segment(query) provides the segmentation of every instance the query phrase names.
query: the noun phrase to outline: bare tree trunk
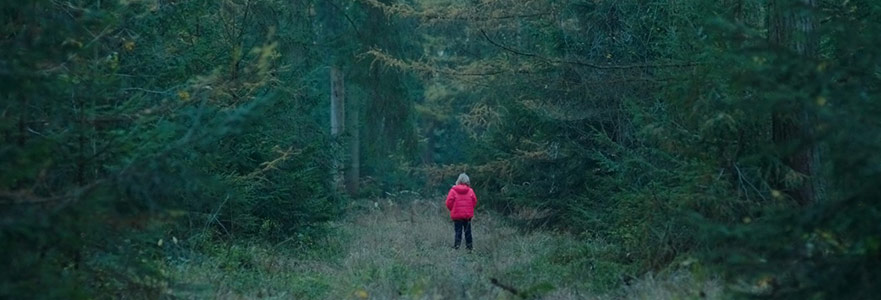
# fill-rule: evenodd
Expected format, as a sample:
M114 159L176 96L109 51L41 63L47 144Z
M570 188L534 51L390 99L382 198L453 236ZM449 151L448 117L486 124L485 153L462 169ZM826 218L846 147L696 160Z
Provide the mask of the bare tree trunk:
M331 99L330 116L332 142L334 146L332 166L334 185L338 188L342 189L343 179L343 173L340 168L341 164L341 157L339 149L341 144L343 131L345 127L345 90L343 74L337 66L332 66L330 71L331 91L330 95Z
M428 166L434 163L434 150L435 144L434 131L437 123L433 120L428 120L426 125L425 136L426 144L422 155L423 165Z
M808 205L816 201L817 171L817 146L809 140L813 134L810 114L804 105L795 99L775 109L772 116L772 137L775 144L784 149L790 149L783 159L784 163L794 171L808 178L795 187L785 187L785 183L777 183L784 187L784 191L800 205ZM799 0L799 2L783 0L770 0L769 5L769 42L789 49L804 57L816 57L819 44L815 34L816 21L812 11L805 12L798 9L798 4L803 5L805 10L816 9L816 0Z
M435 140L435 130L438 125L436 120L432 119L429 119L425 122L428 124L424 125L425 131L425 147L422 154L422 163L424 167L430 167L434 162L434 153L436 141ZM430 191L435 184L430 180L425 180L423 189L426 191Z

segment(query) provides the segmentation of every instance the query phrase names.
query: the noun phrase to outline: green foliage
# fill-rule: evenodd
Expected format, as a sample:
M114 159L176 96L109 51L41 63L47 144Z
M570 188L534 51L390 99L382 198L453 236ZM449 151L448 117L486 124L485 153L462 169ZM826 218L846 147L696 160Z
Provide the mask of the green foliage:
M345 203L332 174L363 171L361 197L412 197L420 187L428 194L444 191L458 172L470 173L482 207L502 212L523 230L554 229L583 238L558 247L538 247L534 258L499 271L518 282L525 297L552 297L563 284L603 293L644 275L691 265L721 271L737 293L774 298L869 298L879 293L881 195L881 101L881 53L873 47L881 30L881 5L873 1L730 0L722 1L542 1L488 0L472 2L437 0L283 1L279 0L163 1L32 0L0 3L0 245L1 249L0 297L17 298L42 292L46 298L161 297L169 292L174 268L199 268L209 282L212 271L243 272L240 286L225 287L237 294L262 297L264 292L249 289L278 266L267 250L284 246L310 258L343 246L328 242L326 225L344 212ZM363 260L364 267L348 275L360 282L381 277L391 290L421 297L431 283L405 280L423 273L400 261L378 264ZM353 291L338 291L330 275L276 277L271 291L299 297L349 297ZM330 68L343 71L348 124L340 138L327 136ZM528 277L536 268L548 277Z
M616 245L614 262L636 267L635 274L664 269L680 257L699 256L703 262L725 271L727 279L750 286L739 290L753 295L790 298L833 297L869 298L878 289L869 283L877 280L878 173L878 70L880 53L872 49L872 37L881 31L876 21L879 5L869 1L700 1L692 3L596 1L485 1L479 6L433 1L417 1L415 6L376 4L392 15L421 20L426 26L426 56L414 60L372 53L389 66L426 75L429 95L450 99L443 105L428 101L421 107L444 113L423 113L428 128L464 128L467 158L449 157L446 167L428 169L428 178L452 178L460 171L469 171L484 205L504 212L528 226L543 225L596 235ZM809 185L814 203L805 205L803 193ZM444 139L464 139L458 133Z
M29 1L2 4L0 95L2 102L0 200L2 264L0 296L16 298L31 294L51 298L85 298L136 295L147 298L159 297L167 285L164 259L181 254L168 246L197 248L222 240L259 237L271 241L290 240L306 244L323 230L315 224L335 218L341 211L342 198L330 187L327 144L321 120L311 115L320 112L318 96L302 92L309 83L300 77L315 67L312 51L298 53L297 38L311 37L309 20L274 22L256 16L290 17L308 14L296 6L279 7L277 1L188 1L184 2Z

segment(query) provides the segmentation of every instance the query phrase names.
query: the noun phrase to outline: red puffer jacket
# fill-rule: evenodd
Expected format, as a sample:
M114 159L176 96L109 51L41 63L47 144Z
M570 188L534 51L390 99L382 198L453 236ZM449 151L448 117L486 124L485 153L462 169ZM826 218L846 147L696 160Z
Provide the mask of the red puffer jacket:
M474 209L477 203L477 199L472 189L468 185L460 184L452 187L450 190L446 199L446 206L450 212L450 216L452 220L470 220L474 215Z

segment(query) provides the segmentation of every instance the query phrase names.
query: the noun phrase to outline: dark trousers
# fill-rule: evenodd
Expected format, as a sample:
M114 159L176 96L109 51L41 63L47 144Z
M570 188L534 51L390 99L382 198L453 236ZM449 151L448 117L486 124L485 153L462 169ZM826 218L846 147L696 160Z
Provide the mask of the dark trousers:
M472 249L472 242L471 225L470 220L454 220L455 237L454 244L454 248L458 249L461 243L462 234L464 230L466 249Z

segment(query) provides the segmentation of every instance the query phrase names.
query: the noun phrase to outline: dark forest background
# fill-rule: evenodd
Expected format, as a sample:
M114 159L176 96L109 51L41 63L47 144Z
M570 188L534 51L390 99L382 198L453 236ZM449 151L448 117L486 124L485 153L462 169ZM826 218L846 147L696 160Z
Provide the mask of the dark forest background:
M731 281L759 281L764 289L749 295L782 298L868 299L881 292L881 54L881 2L869 0L602 1L430 0L150 0L27 0L0 3L0 298L88 298L126 295L161 296L167 284L164 267L192 254L231 255L228 246L239 242L284 244L293 249L316 248L315 241L332 233L324 225L343 216L352 203L412 193L439 200L459 172L468 172L481 201L479 209L500 214L524 230L558 231L608 242L600 269L619 275L610 285L673 267L701 268ZM574 244L564 258L576 264L584 253Z

